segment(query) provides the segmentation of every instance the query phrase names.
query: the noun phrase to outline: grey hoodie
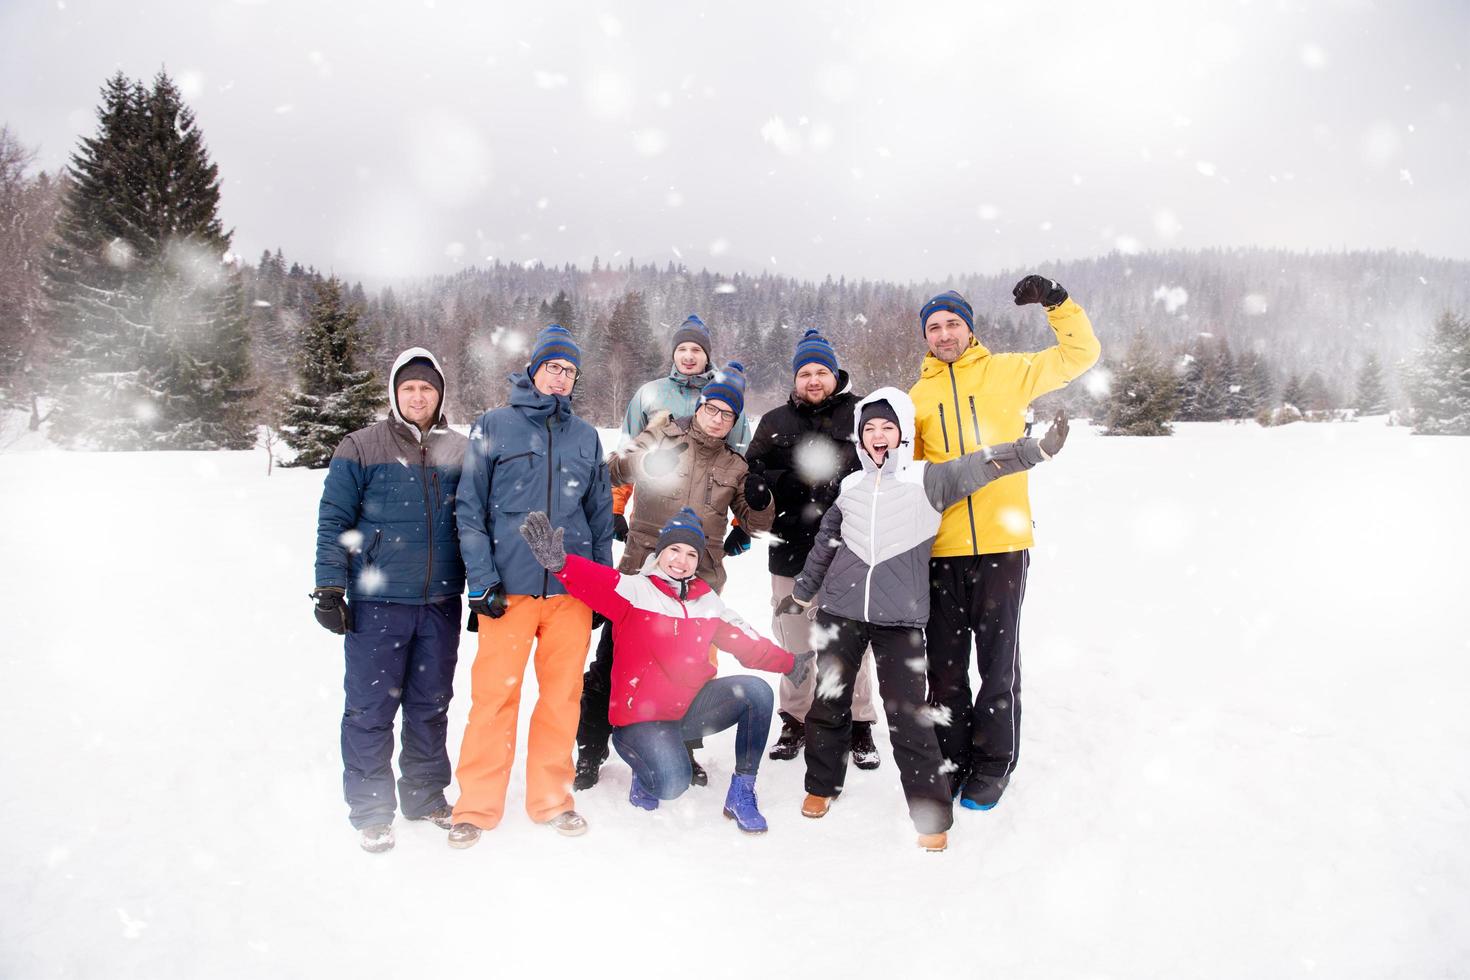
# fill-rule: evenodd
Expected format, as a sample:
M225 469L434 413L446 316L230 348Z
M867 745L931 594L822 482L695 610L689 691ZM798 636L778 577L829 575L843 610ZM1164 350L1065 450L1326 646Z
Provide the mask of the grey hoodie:
M854 412L854 433L861 447L861 419L865 405L886 400L898 415L900 443L890 448L880 469L863 449L858 451L862 470L844 477L836 504L826 512L812 549L795 584L794 596L805 605L820 593L820 608L829 615L881 625L923 627L929 616L929 558L944 510L993 480L1028 469L1046 458L1034 437L983 449L940 464L913 462L912 449L916 413L908 394L888 386L864 397Z

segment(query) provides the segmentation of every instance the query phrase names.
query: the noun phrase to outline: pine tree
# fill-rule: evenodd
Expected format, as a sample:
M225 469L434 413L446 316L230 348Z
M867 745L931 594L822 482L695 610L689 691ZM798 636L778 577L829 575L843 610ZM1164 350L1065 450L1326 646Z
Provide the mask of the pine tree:
M1263 410L1271 406L1275 395L1275 385L1270 369L1261 354L1253 351L1242 357L1239 365L1238 376L1247 417L1254 417Z
M1105 423L1107 435L1165 436L1173 434L1169 422L1177 410L1179 401L1178 383L1172 371L1163 364L1159 351L1141 329L1131 341L1123 362L1114 371Z
M220 179L190 110L166 73L157 75L151 89L117 74L104 85L97 136L82 141L69 170L70 183L48 267L48 290L60 353L54 366L60 398L52 431L62 441L111 449L247 448L253 444L248 328L239 273L226 262L231 235L218 220Z
M291 465L318 468L328 465L337 445L348 433L372 424L383 402L380 386L371 370L358 370L357 364L361 340L357 327L360 311L343 303L341 283L335 277L322 282L302 336L298 367L300 386L285 402L280 425L286 443L298 453Z
M1382 368L1376 352L1369 352L1359 373L1357 381L1356 404L1357 411L1363 415L1378 415L1387 412L1387 401Z
M0 402L31 408L33 429L39 426L41 414L36 402L45 391L44 372L40 368L49 357L49 335L44 329L42 266L59 207L61 185L55 176L43 172L33 176L27 172L35 160L35 152L23 146L9 128L0 126Z
M1283 404L1292 406L1300 410L1304 410L1306 406L1306 391L1302 380L1299 374L1293 373L1289 377L1285 387L1282 392L1282 400Z
M595 388L598 394L587 400L596 407L596 417L612 420L620 419L634 392L644 383L657 377L667 369L663 355L650 330L647 307L642 292L632 291L625 294L616 304L609 319L602 344L606 355L599 364L589 364L587 358L583 359L584 383L590 388Z
M1417 352L1406 381L1415 414L1415 434L1470 434L1470 319L1445 312L1436 322L1426 346Z

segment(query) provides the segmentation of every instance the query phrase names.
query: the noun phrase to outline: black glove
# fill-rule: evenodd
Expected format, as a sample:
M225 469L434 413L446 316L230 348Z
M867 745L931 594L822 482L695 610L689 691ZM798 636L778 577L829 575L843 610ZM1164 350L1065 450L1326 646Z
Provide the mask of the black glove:
M744 487L744 499L748 506L757 511L765 510L773 499L769 486L763 476L750 471L745 478Z
M1068 419L1064 410L1058 410L1053 422L1040 441L1040 447L1048 457L1055 456L1062 448L1067 438L1069 429Z
M690 444L686 441L674 442L665 441L659 448L646 454L643 459L643 470L649 477L658 478L672 474L678 467L680 455L688 450Z
M1015 305L1023 305L1039 303L1049 308L1059 305L1068 298L1068 293L1060 284L1048 278L1033 274L1025 277L1012 289Z
M816 655L813 650L794 654L794 664L791 670L784 675L791 684L798 688L802 686L811 672Z
M546 512L535 511L527 515L519 530L522 537L527 541L533 556L542 567L553 573L558 573L566 566L566 553L564 547L564 528L559 527L553 530Z
M751 538L739 525L732 527L724 541L723 546L724 555L732 557L739 555L749 550L751 546Z
M594 631L604 626L608 625L608 619L600 613L594 612L593 614L591 628Z
M476 632L478 616L483 615L493 619L497 619L504 615L508 605L505 595L499 590L483 593L477 596L472 594L469 598L469 607L471 614L471 622L470 629Z
M620 542L626 542L629 532L629 526L624 514L613 514L613 531L614 539Z
M794 594L785 597L778 603L775 609L776 615L789 615L793 616L804 615L807 610L795 599Z
M351 611L345 599L345 590L337 587L318 587L309 596L315 600L314 615L318 623L334 634L343 635L352 631L352 622Z

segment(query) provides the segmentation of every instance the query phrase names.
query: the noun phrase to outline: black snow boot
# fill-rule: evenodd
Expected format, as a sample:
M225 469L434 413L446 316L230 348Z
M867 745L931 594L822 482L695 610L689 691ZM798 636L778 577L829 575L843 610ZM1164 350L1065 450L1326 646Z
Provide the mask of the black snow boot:
M872 736L872 722L858 722L854 721L851 730L851 756L853 763L861 770L872 770L880 766L880 758Z
M597 784L600 774L600 766L606 759L589 754L580 755L576 762L573 786L573 791L582 791L592 788Z
M694 786L703 787L708 785L708 773L695 758L692 747L685 746L688 751L691 770L690 786Z
M805 743L805 728L804 723L783 712L783 725L777 741L768 754L770 760L790 760L796 758L801 751Z

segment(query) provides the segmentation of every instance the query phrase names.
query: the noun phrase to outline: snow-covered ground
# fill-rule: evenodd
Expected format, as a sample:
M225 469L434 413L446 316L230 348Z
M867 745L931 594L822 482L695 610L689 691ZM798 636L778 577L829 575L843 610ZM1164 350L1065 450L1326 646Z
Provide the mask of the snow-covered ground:
M0 977L754 976L1323 977L1465 976L1470 969L1470 574L1470 439L1420 438L1371 422L1262 430L1253 425L1183 425L1175 439L1103 439L1079 425L1065 454L1032 476L1038 531L1023 627L1026 697L1022 765L995 812L959 811L948 854L917 853L889 756L875 773L850 772L846 795L821 822L800 817L802 763L766 763L758 786L771 833L746 839L718 814L731 766L731 735L708 740L712 785L648 815L627 805L628 770L616 760L578 804L593 831L564 840L525 818L518 767L504 824L469 852L451 851L435 827L398 822L398 849L380 857L359 852L340 797L341 641L315 626L308 601L319 472L265 471L265 454L0 454L0 594L5 601L0 756L5 831L0 843ZM769 602L764 550L731 561L730 599L763 624ZM451 754L464 727L474 637L465 634L451 723Z

